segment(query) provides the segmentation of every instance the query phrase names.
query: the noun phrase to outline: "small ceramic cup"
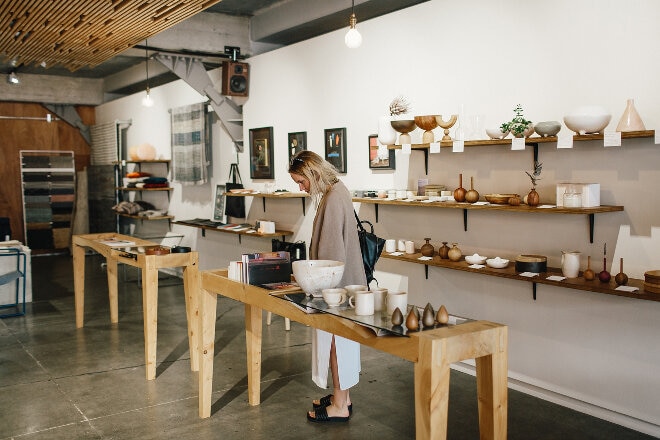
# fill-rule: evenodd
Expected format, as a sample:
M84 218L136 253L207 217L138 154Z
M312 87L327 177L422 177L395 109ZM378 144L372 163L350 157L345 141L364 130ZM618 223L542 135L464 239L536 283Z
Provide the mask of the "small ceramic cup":
M410 254L414 254L415 252L415 244L414 242L410 240L405 242L405 253Z
M374 311L381 311L385 309L386 305L386 298L388 290L389 289L377 287L370 290L374 295Z
M387 296L387 305L386 307L387 315L391 317L395 309L399 308L405 318L407 312L408 296L407 292L399 291L388 291Z
M385 243L385 251L389 253L392 253L396 251L396 240L392 239L387 239Z
M341 304L346 301L346 297L347 291L342 288L330 288L328 289L322 289L322 296L325 302L331 307L335 307Z
M367 291L369 290L368 286L364 285L346 285L348 286L344 286L344 288L347 292L347 295L350 297L357 293L358 292Z
M407 241L403 239L399 239L397 242L397 251L404 252L405 252L405 241Z
M355 314L359 316L368 316L374 314L374 296L373 292L369 291L359 291L349 298L349 306L355 309Z

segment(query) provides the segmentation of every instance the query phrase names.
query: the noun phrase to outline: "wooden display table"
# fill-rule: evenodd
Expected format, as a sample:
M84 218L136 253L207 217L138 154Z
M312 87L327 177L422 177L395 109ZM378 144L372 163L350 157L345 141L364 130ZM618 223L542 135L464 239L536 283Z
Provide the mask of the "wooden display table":
M228 279L226 269L201 272L201 289L199 301L200 327L199 415L203 418L210 416L212 387L217 295L221 295L245 303L248 385L248 401L250 405L258 405L260 400L262 321L262 310L266 310L306 325L321 329L414 362L416 439L446 439L449 383L451 363L474 358L476 363L480 435L482 439L507 439L507 326L485 321L469 321L465 323L426 331L410 333L409 337L397 336L376 336L372 330L350 320L326 313L307 314L291 303L270 295L267 290Z
M116 233L102 233L100 234L74 235L72 239L73 247L73 257L76 327L81 328L84 324L85 247L93 249L106 258L108 287L110 308L110 319L112 323L118 323L118 299L117 272L118 262L142 269L143 314L144 328L146 374L147 380L155 379L156 373L158 283L158 270L164 268L183 267L183 273L189 345L192 371L198 371L197 329L198 325L197 311L199 284L198 255L196 251L185 253L172 253L164 255L153 255L137 254L135 259L124 256L125 252L122 248L114 248L100 241L114 239L134 242L136 246L157 246L158 243Z

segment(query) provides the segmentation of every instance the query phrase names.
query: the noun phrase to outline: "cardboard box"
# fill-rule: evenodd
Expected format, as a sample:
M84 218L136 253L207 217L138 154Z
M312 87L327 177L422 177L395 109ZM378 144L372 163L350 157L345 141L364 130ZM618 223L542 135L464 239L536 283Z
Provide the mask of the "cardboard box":
M596 207L600 206L600 183L581 183L563 182L556 185L556 206L563 207L563 196L568 186L573 186L577 192L580 192L582 196L582 207Z

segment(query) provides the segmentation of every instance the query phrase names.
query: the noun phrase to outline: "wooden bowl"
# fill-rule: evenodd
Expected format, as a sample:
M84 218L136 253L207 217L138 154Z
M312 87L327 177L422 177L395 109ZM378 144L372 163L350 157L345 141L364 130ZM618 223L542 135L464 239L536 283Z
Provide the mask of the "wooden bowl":
M415 120L392 120L391 125L397 132L402 133L408 133L414 130L416 126Z
M646 271L644 274L646 283L656 284L660 284L660 270L652 270L650 271Z
M498 204L508 204L509 199L513 197L521 197L517 194L502 194L496 193L498 194L485 194L485 198L489 203Z
M415 116L414 119L416 126L425 131L430 131L434 129L438 126L437 121L435 115L429 115L425 116Z

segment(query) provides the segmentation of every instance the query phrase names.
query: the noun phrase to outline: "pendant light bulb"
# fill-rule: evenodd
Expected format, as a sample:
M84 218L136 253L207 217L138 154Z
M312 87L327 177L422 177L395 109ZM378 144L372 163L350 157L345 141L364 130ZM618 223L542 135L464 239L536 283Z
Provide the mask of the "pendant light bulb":
M149 87L147 87L145 96L142 100L142 105L145 107L151 107L154 105L154 101L153 100L150 96L150 91Z
M352 49L357 48L361 45L362 41L362 36L356 28L357 19L354 10L354 0L352 2L351 15L349 19L349 30L345 36L345 43L347 47Z

